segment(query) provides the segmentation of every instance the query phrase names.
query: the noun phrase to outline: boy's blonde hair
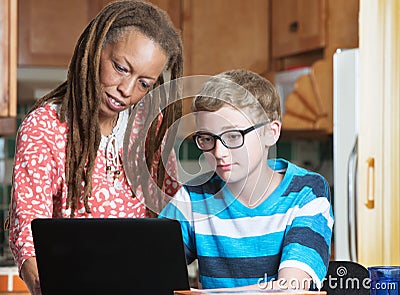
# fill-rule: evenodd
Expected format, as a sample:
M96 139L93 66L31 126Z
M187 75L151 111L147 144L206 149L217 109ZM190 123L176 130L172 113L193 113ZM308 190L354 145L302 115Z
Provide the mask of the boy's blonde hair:
M247 113L253 120L276 120L281 121L281 111L279 95L271 82L257 74L247 70L239 69L224 72L214 76L207 80L200 91L195 97L192 103L192 112L207 111L217 111L225 104L231 105Z

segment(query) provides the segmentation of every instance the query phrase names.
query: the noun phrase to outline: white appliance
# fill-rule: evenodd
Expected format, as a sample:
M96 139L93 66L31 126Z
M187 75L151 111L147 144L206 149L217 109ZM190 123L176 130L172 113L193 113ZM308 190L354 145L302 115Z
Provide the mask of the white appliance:
M333 150L334 172L334 197L333 195L335 224L334 225L334 250L335 260L346 260L357 261L357 209L356 205L357 195L356 187L357 163L357 152L358 118L357 110L358 98L358 48L353 49L338 49L334 55L333 59L334 89L334 113Z

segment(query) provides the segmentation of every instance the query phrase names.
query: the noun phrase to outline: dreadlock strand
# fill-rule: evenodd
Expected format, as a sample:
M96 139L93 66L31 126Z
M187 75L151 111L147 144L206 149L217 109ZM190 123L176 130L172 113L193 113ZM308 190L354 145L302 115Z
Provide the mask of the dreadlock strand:
M90 213L88 202L88 196L92 186L90 176L93 171L94 163L93 156L87 156L94 153L93 150L99 147L91 143L93 142L93 132L89 131L94 127L90 119L91 110L93 106L92 102L93 92L91 85L98 85L90 74L89 59L89 55L93 55L92 50L95 37L96 23L94 20L87 31L81 43L83 50L77 50L75 57L75 61L79 60L80 63L75 62L75 70L80 73L78 82L71 85L72 91L71 90L72 101L80 101L82 105L78 109L75 103L71 113L77 115L73 117L80 117L77 123L78 118L74 118L71 132L71 144L75 152L70 160L69 169L75 173L68 173L70 178L68 182L72 184L68 193L72 202L71 215L72 218L79 202L79 196L83 199L86 212ZM80 130L77 136L73 136L76 130ZM83 180L83 193L81 183Z
M80 155L81 159L78 169L83 172L81 177L84 181L84 185L82 199L87 213L91 213L88 203L88 198L90 197L92 189L92 176L97 152L101 139L101 134L98 123L98 112L99 104L98 99L100 95L98 84L100 84L98 74L100 65L101 49L99 46L95 46L95 37L100 35L99 41L97 43L102 44L111 25L118 15L113 15L111 14L106 16L103 22L101 18L97 18L98 22L94 22L91 29L90 34L88 38L88 42L91 46L85 51L84 60L89 65L88 56L94 56L94 67L83 68L83 70L87 76L85 80L91 82L86 84L83 80L81 85L86 85L85 89L81 92L85 94L83 98L84 106L81 115L81 119L85 126L86 133L84 138L83 147L85 152ZM91 115L92 113L97 115Z
M177 131L177 126L171 128L171 125L182 116L182 106L181 93L180 82L177 78L181 76L182 74L181 62L177 62L171 70L171 76L172 82L170 83L169 94L169 102L168 107L165 111L164 117L166 122L165 131L160 135L164 136L168 129L168 136L166 139L165 146L163 152L162 158L167 159L170 153L173 148ZM158 169L158 173L159 177L158 181L158 185L162 187L166 173L164 164L160 162Z
M84 108L76 105L77 103L82 102L83 98L77 102L76 93L81 92L82 97L84 93L82 89L86 83L81 83L86 77L84 70L87 66L87 62L84 58L86 51L87 36L91 25L90 24L85 30L79 40L70 64L69 79L69 95L64 100L69 122L69 133L67 149L72 152L67 153L67 162L69 164L66 168L66 180L68 184L68 188L67 208L71 207L71 217L74 217L78 202L81 189L81 179L82 174L79 170L79 157L82 152L81 141L81 127L78 121L80 112ZM68 103L69 100L72 103Z

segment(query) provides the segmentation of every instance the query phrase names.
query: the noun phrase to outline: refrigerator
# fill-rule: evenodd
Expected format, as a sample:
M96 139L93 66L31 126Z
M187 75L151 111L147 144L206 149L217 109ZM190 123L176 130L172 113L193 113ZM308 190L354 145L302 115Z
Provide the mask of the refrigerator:
M333 163L334 179L333 206L335 221L333 234L334 244L333 248L335 260L357 261L357 181L356 177L357 173L357 148L358 126L358 114L357 110L358 98L358 48L351 49L338 49L333 56L333 138Z

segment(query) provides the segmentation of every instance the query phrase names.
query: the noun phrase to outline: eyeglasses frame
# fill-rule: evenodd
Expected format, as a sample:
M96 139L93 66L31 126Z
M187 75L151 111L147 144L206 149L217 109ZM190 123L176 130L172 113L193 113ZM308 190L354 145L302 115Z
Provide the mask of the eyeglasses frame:
M195 142L197 147L202 151L204 152L208 152L214 149L215 149L216 143L217 140L221 140L220 141L226 148L231 149L236 149L242 147L244 144L245 139L245 135L271 122L271 120L267 120L267 121L260 123L256 124L245 129L244 130L234 129L227 130L223 132L218 135L212 133L200 131L195 133L192 137ZM231 147L227 146L223 139L222 140L221 136L227 133L232 131L239 132L242 136L243 139L242 144L236 147ZM205 150L200 147L196 139L196 138L201 135L206 135L211 136L214 140L214 144L212 148Z

